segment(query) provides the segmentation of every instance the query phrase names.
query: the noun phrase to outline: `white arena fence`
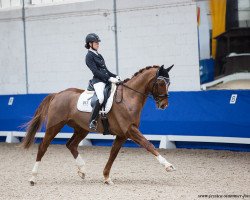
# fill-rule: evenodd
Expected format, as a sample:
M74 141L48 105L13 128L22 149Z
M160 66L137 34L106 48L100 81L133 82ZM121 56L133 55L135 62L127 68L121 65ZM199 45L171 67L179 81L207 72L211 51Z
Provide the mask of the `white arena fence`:
M221 143L242 144L250 144L250 138L225 137L200 136L191 136L171 135L143 135L150 141L160 141L159 148L164 149L175 149L176 147L175 142L200 142ZM114 140L116 136L110 135L105 135L93 133L91 133L87 135L87 136L84 140L83 139L79 145L80 146L92 146L92 140ZM25 136L25 132L13 131L0 131L0 136L5 136L6 138L6 143L18 143L21 141L17 138L23 137ZM61 133L61 132L54 138L66 139L71 138L73 134L74 133ZM43 132L39 132L36 134L36 138L43 138L45 133Z

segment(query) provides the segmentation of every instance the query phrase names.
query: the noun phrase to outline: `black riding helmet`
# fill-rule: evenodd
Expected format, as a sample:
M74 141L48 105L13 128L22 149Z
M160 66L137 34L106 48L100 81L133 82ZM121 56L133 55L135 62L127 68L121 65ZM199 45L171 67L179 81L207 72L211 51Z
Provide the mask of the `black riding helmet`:
M85 40L86 44L93 42L101 42L101 41L98 35L94 33L91 33L87 35Z
M88 50L90 47L89 43L96 42L101 42L101 41L98 35L94 33L91 33L87 35L85 39L86 44L85 45L85 46Z

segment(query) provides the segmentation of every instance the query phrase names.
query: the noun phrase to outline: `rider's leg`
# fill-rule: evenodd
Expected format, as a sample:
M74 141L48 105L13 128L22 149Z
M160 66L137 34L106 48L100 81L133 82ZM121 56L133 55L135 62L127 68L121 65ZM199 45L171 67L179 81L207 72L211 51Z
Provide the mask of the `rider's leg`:
M89 124L89 128L92 130L96 131L97 127L97 120L101 106L99 102L99 100L97 100L95 106L93 108L90 119Z
M93 109L92 112L90 119L90 121L89 128L93 130L96 130L97 123L97 119L102 102L103 104L104 98L104 93L105 83L101 82L99 82L93 85L98 99L96 102L96 104Z
M104 100L104 89L106 84L102 82L97 82L99 83L95 83L93 86L95 90L97 96L100 104L102 104Z

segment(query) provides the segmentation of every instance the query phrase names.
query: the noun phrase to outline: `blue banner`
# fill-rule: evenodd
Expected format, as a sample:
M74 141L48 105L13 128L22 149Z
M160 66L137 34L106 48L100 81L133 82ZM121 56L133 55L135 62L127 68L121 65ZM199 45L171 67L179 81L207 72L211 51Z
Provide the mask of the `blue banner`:
M142 113L141 118L140 129L143 134L170 135L210 136L233 137L237 137L250 138L250 90L228 90L218 91L214 90L212 91L186 92L170 92L169 107L165 110L161 110L157 109L155 103L152 99L148 99ZM20 126L31 119L36 109L47 94L31 94L27 95L0 95L0 131L24 131ZM62 130L62 132L73 132L72 128L65 126Z

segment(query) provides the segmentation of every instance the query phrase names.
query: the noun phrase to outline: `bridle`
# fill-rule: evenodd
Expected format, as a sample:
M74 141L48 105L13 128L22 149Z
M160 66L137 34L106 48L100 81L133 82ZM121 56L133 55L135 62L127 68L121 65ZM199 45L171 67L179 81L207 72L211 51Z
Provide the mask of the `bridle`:
M168 89L167 92L166 94L159 94L158 87L154 87L156 86L158 80L162 80L166 83L165 84L166 87L170 85L170 79L162 76L158 76L154 82L152 88L152 90L150 91L152 91L150 95L152 95L154 100L158 103L161 99L162 98L169 98ZM155 92L155 88L156 88L157 95L155 95L154 90Z
M159 90L158 92L158 87L157 87L156 87L157 83L158 80L163 80L165 83L166 87L170 85L170 79L162 76L159 76L159 69L156 74L154 82L153 83L153 87L152 85L151 92L149 94L143 93L132 88L124 84L124 82L121 82L117 85L122 85L127 88L146 97L148 97L154 99L156 102L157 104L161 99L162 98L169 98L169 96L168 92L165 94L158 94ZM155 86L156 88L155 90ZM154 91L156 90L156 92ZM157 94L155 93L157 92Z

